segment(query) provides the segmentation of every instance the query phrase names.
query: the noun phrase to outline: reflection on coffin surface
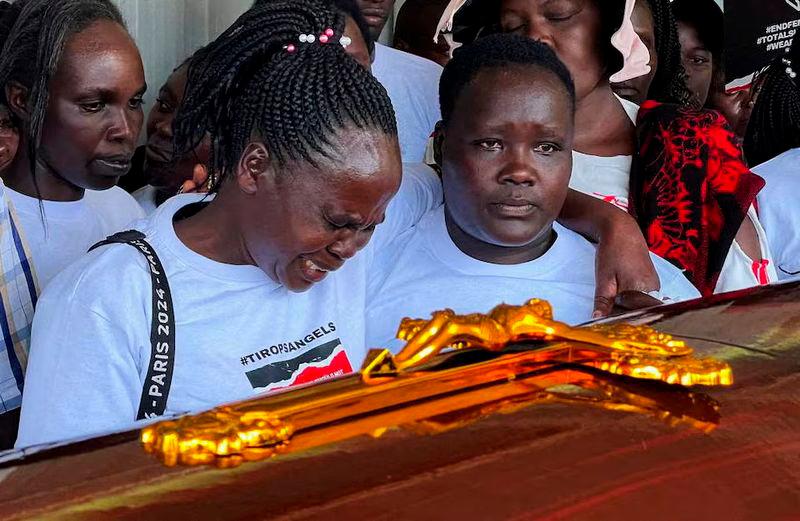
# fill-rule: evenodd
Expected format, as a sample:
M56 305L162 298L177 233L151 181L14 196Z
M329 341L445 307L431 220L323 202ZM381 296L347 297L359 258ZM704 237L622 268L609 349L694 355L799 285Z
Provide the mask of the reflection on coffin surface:
M800 284L754 290L630 314L617 320L634 326L602 325L576 329L555 323L539 301L496 309L487 315L460 317L452 314L404 323L408 352L373 352L361 374L188 417L164 421L137 432L119 434L26 455L7 454L1 468L0 515L4 519L42 517L224 519L290 517L298 519L385 517L453 519L563 518L576 519L708 518L771 519L800 513L800 375Z

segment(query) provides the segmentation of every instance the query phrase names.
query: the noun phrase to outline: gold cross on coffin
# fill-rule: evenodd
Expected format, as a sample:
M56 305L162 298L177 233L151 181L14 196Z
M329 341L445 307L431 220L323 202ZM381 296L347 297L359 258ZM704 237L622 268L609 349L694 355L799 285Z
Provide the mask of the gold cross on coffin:
M219 408L201 414L164 421L144 428L140 436L144 449L168 465L211 465L226 468L288 452L297 452L366 434L377 436L395 426L424 434L453 429L493 414L545 403L575 404L648 415L671 424L685 424L709 432L719 423L719 405L710 397L684 389L693 385L732 385L731 368L724 362L693 357L691 347L649 327L620 324L574 328L553 320L549 303L532 299L521 306L499 305L487 315L478 314L459 316L448 310L435 312L429 320L403 319L398 335L408 343L396 356L385 350L372 350L359 374ZM509 343L536 342L482 362L446 364L466 349L503 352ZM642 385L641 380L666 382L669 393L655 385Z
M576 328L554 320L551 305L544 300L533 299L520 306L502 304L494 308L488 315L480 314L458 315L449 309L432 313L432 319L403 319L396 337L408 343L396 356L388 350L371 350L362 369L364 381L369 383L423 366L435 355L446 349L459 349L479 348L490 351L500 351L510 344L537 341L551 342L538 350L542 363L567 363L591 367L614 374L686 386L701 385L731 385L733 381L732 371L727 363L711 359L702 359L692 356L693 350L684 343L650 327L624 324L594 325Z

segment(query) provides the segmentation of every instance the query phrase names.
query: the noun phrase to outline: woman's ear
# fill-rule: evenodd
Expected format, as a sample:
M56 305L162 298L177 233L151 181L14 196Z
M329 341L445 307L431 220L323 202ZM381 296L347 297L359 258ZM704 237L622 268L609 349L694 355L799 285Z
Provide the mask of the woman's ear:
M9 109L17 119L24 121L28 121L29 117L28 104L28 100L29 90L18 82L12 81L5 86L5 94Z
M241 156L237 171L237 182L241 190L248 195L253 195L258 191L259 183L259 179L265 174L274 174L269 159L269 154L264 144L260 142L251 142L246 147Z

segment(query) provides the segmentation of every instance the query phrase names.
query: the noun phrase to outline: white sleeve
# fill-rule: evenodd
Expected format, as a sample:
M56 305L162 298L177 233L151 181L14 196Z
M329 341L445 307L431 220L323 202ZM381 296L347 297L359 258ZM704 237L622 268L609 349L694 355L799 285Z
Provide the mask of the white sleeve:
M73 296L64 291L46 292L37 307L33 325L31 351L24 390L19 435L15 446L23 447L70 439L126 427L135 422L141 390L141 379L138 367L138 352L121 326L143 327L131 316L129 322L114 323L81 302L78 295ZM60 289L65 285L57 284L55 289Z
M385 221L377 227L371 241L378 250L396 238L400 234L416 225L426 213L442 204L443 200L443 193L441 181L435 171L423 163L405 163L403 167L403 178L398 192L387 208Z
M695 299L701 297L700 293L697 289L678 268L659 256L651 253L651 259L652 259L661 283L661 287L660 291L662 299L666 303L671 303Z

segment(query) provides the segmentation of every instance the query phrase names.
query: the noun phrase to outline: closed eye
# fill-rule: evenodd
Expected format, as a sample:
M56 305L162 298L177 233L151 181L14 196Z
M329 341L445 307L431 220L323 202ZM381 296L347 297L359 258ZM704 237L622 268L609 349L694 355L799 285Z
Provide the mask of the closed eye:
M527 31L527 24L522 24L509 28L502 28L503 32L507 33L518 34L525 34Z
M325 221L328 227L329 228L333 230L338 230L343 229L348 227L346 224L338 223L331 220L326 217Z
M82 111L89 113L98 113L105 108L105 103L101 101L94 102L88 102L80 103L79 105Z
M568 14L564 15L551 15L546 17L548 21L557 23L562 22L564 22L569 20L575 15L573 14Z

